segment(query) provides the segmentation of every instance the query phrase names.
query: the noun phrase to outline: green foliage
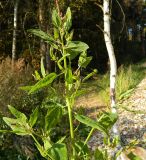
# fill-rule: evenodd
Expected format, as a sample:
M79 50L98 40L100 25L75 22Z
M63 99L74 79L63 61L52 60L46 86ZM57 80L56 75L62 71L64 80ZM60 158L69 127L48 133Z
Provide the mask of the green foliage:
M29 123L29 124L32 128L35 124L38 118L39 111L37 107L35 109L30 116Z
M109 133L108 133L110 128L111 128L116 121L117 120L117 116L112 114L104 113L100 118L98 121L95 121L90 118L87 117L82 115L75 115L75 118L80 122L86 124L86 125L98 130L102 132L107 135L109 135Z
M46 131L50 131L54 126L55 128L55 126L59 121L61 119L62 113L62 108L60 107L53 107L49 109L45 117L45 129Z
M54 26L59 29L61 28L62 22L61 18L55 9L54 11L53 9L52 17L52 21Z
M21 89L28 91L28 94L32 94L43 91L43 89L47 89L56 92L55 84L53 83L57 77L64 76L63 83L63 96L65 105L59 103L57 99L53 98L49 95L50 96L47 103L42 103L42 106L40 108L36 108L32 113L29 118L23 113L22 113L13 107L9 105L9 109L15 118L10 118L6 117L2 118L11 129L13 133L24 136L25 135L31 136L34 141L37 148L40 153L40 155L46 159L59 160L67 160L68 158L72 160L81 159L88 160L90 155L87 143L93 132L96 129L100 131L104 134L105 138L109 137L109 131L116 121L117 119L117 115L110 113L103 113L96 121L83 115L75 114L73 109L76 96L78 95L81 87L82 82L80 76L80 68L86 68L92 58L87 56L88 45L83 42L77 41L72 41L73 32L70 31L72 22L70 8L68 8L66 13L64 17L61 17L55 9L52 15L52 19L54 26L54 35L52 36L42 31L37 29L29 30L33 34L43 39L51 45L50 51L50 55L57 65L58 69L60 69L60 73L57 74L55 73L46 74L42 60L41 63L41 75L37 72L35 72L34 78L39 81L31 86L21 87ZM75 119L84 124L92 128L84 143L75 136L74 124ZM52 137L54 130L56 130L58 126L62 129L63 117L67 112L70 135L57 137L56 141L53 141ZM72 67L72 60L79 55L78 67L79 66L75 72L73 72ZM84 81L94 75L98 71L94 70L93 72L85 76ZM98 152L94 155L98 158ZM102 154L107 153L105 149Z
M145 75L145 68L140 64L132 64L134 65L121 66L118 70L117 76L116 89L116 97L119 102L124 100L128 98L133 92L135 88L140 82L144 77ZM90 84L89 85L87 81L88 89L90 85L90 87L92 91L94 86L94 90L96 90L97 95L98 99L100 99L101 103L106 106L109 106L110 99L109 98L109 73L104 74L106 75L98 75L98 79ZM96 87L97 85L98 83L98 87Z

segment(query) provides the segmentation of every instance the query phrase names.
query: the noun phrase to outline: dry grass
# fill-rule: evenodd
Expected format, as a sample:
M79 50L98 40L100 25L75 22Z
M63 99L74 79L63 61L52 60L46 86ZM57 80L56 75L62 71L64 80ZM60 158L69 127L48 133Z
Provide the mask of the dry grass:
M25 65L25 62L23 58L16 60L14 65L12 68L12 63L11 58L7 57L7 58L3 60L0 64L0 111L2 114L6 114L7 110L7 106L8 104L19 105L21 104L21 100L23 96L24 96L23 91L19 90L18 88L23 85L27 85L31 82L32 82L32 71L31 67Z

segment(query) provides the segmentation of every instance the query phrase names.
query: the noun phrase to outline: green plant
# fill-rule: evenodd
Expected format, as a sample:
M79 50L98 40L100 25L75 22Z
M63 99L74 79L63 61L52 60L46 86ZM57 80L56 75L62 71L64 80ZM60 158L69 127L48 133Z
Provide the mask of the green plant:
M57 160L65 160L69 159L73 160L80 159L90 159L90 153L88 148L87 143L93 132L96 129L102 132L105 136L105 141L108 140L110 136L109 131L117 119L117 115L110 113L103 113L97 120L93 120L85 116L77 114L73 109L76 96L77 97L84 92L80 88L81 84L95 74L96 70L86 76L81 80L80 75L80 67L85 68L91 61L92 57L87 57L87 53L88 45L83 42L77 41L72 41L73 33L71 29L72 21L70 8L68 8L66 13L64 17L61 17L55 9L52 15L52 19L54 27L54 37L42 31L37 29L32 29L28 31L41 38L51 45L50 48L50 55L53 61L55 61L60 71L59 75L54 72L46 74L44 66L41 60L41 76L36 70L34 76L38 82L34 86L29 86L21 87L21 89L28 91L28 94L33 94L44 88L46 89L55 90L55 86L54 82L57 77L63 77L64 81L63 86L64 84L63 98L64 96L65 101L64 105L60 103L55 99L49 100L49 104L35 109L32 113L29 118L23 113L22 113L13 107L9 105L9 109L15 118L11 118L5 117L3 119L12 130L13 131L8 131L22 136L27 135L32 137L38 150L39 150L41 156L48 160L48 159ZM68 114L68 120L70 133L68 138L67 136L59 137L55 142L51 139L54 131L62 119L64 114ZM92 128L88 135L85 141L78 140L75 135L76 132L74 126L74 122L75 120L88 126ZM73 72L71 63L73 59L78 58L78 66L77 71ZM108 158L99 150L97 150L95 156L97 159L99 153L103 155L103 159ZM0 132L9 132L4 130L3 130Z

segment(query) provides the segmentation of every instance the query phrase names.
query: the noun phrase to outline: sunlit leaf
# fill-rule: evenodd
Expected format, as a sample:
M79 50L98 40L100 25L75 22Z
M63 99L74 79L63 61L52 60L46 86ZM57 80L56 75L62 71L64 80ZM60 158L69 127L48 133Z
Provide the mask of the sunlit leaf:
M68 8L64 19L64 23L63 26L65 30L65 31L69 31L70 27L71 29L72 24L72 20L71 17L72 19L71 12L71 11L69 7Z
M62 23L61 18L55 9L54 11L53 9L52 17L52 21L54 26L58 28L60 28Z
M34 80L40 80L41 78L40 73L39 75L38 71L35 71L34 75L33 73L33 77L36 79ZM27 86L26 85L26 87L27 87Z
M50 137L45 137L43 138L44 148L46 151L52 147L52 145L50 141Z
M45 58L41 57L41 73L44 78L46 75L44 64L44 59Z
M45 87L52 83L55 78L57 77L56 73L51 73L49 74L45 77L39 81L33 86L29 92L29 94L30 94L39 90L40 89Z
M68 83L68 84L72 84L73 82L73 77L71 68L68 67L67 69L66 80Z
M27 118L25 115L25 114L22 113L10 105L8 105L8 107L10 111L16 118L22 120L20 121L26 122Z
M106 134L108 134L107 130L96 121L88 117L82 115L76 114L75 117L78 121L84 124L86 124L86 125L101 131Z
M28 130L25 128L29 126L26 125L28 124L24 122L24 123L20 121L22 120L18 119L15 119L11 118L3 117L3 119L8 126L12 129L15 134L20 135L30 135L31 133L32 132Z
M68 160L67 149L65 144L63 143L55 143L54 145L53 143L52 149L51 147L48 151L49 155L51 155L53 158L53 160Z
M72 60L73 59L79 54L86 51L89 47L86 43L78 41L69 41L65 47L66 52L70 54L70 59Z
M19 89L29 92L33 87L34 86L23 86L19 87Z

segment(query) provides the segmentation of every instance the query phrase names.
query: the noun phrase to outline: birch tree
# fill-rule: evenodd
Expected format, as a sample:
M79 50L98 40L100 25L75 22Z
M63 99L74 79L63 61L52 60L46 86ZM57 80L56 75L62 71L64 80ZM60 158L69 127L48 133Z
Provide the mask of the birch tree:
M110 0L104 0L103 3L103 13L104 29L104 38L108 54L110 63L110 92L111 108L111 112L113 113L117 113L116 104L116 94L115 90L116 84L117 66L116 59L114 51L114 47L113 47L111 38L110 23L111 18L110 5ZM113 127L113 131L114 137L117 136L120 140L120 135L119 130L117 122ZM121 148L121 144L119 143L116 149L120 149ZM116 159L118 160L122 160L122 158L121 156ZM116 152L116 151L117 150L113 151Z
M12 63L13 65L16 58L16 48L17 34L17 22L18 12L18 8L19 0L15 0L14 3L14 21L13 34L12 49Z

